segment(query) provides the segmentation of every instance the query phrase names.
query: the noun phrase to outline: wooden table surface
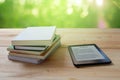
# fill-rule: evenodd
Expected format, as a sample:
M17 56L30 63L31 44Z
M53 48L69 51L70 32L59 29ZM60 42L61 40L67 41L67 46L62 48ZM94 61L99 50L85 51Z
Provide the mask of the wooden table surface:
M68 28L62 29L64 28L58 28L56 32L58 34L61 36L61 42L62 44L60 48L53 54L42 63L38 65L28 63L24 63L15 61L12 61L8 60L7 56L8 54L7 48L11 43L12 38L22 31L22 29L0 29L0 80L43 80L120 80L120 29L97 29L91 28L87 29L81 28ZM67 47L68 45L85 44L92 44L90 43L94 43L98 45L106 54L112 61L113 64L109 65L93 66L88 66L79 68L75 68L72 63Z

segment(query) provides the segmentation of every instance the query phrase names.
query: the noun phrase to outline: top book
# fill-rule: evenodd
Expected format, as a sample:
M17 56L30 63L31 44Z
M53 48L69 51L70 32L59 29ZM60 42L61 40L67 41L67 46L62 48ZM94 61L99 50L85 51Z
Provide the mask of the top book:
M30 46L34 45L39 46L50 46L52 43L55 37L55 35L56 27L54 26L51 26L47 27L29 27L24 30L19 34L12 40L12 45L26 45Z

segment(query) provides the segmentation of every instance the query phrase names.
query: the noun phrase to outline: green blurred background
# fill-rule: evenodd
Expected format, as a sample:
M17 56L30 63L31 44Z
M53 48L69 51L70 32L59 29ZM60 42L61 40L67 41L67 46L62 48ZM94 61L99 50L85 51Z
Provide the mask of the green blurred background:
M65 27L72 28L70 27L81 28L120 28L120 0L0 0L0 28L22 28L30 26L49 26L54 25L61 28L67 28Z

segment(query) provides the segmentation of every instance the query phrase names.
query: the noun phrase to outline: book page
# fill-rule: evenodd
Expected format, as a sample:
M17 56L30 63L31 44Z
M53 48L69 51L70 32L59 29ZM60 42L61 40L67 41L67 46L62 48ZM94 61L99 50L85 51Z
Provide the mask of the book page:
M72 50L75 57L77 61L82 61L95 60L104 59L104 58L96 48L97 47L91 45L89 46L78 46L72 47Z

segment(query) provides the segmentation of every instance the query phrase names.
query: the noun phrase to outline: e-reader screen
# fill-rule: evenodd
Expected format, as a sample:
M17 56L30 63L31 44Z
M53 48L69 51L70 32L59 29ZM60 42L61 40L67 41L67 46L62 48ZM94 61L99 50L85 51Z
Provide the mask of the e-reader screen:
M104 59L104 58L96 48L96 47L92 45L93 46L88 45L90 46L79 46L71 47L72 50L77 61L80 61L91 60Z

